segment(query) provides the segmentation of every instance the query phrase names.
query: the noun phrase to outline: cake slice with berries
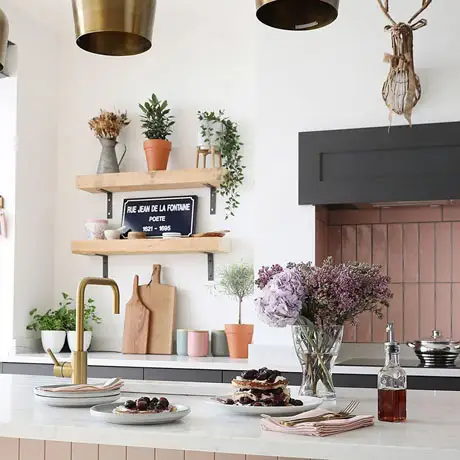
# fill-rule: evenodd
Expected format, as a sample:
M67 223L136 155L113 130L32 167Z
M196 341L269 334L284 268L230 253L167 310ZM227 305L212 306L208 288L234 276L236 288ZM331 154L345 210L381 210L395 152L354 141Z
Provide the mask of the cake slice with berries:
M166 398L162 397L158 399L155 397L151 398L144 396L136 400L127 400L124 404L117 407L113 410L113 413L120 414L147 414L167 412L175 412L176 408L170 404Z
M226 401L226 404L231 404L257 406L286 406L293 405L300 406L304 404L299 400L292 399L290 391L288 387L289 382L279 371L266 368L262 368L258 370L255 369L244 372L239 376L232 380L232 385L235 390L232 398Z

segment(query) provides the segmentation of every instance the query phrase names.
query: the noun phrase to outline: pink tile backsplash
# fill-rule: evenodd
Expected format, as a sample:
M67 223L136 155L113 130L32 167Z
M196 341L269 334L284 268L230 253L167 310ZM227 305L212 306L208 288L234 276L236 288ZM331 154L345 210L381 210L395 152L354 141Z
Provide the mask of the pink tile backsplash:
M343 341L364 343L385 341L386 336L384 327L387 320L394 320L397 339L401 341L411 340L421 336L429 336L435 327L445 335L460 339L460 206L408 206L377 209L369 209L321 211L321 221L317 218L316 231L316 263L321 263L326 255L334 257L335 262L358 260L382 265L382 271L391 277L394 297L390 308L382 320L368 314L362 316L357 327L346 324ZM324 225L327 216L328 225Z

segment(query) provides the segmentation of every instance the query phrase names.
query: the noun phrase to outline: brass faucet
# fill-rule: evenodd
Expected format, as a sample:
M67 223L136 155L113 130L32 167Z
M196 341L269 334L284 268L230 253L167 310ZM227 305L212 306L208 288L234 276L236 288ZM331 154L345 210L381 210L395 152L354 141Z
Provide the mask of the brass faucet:
M111 286L114 295L113 314L120 314L120 295L118 285L113 279L105 278L98 278L88 277L81 280L77 290L76 325L76 334L77 338L76 349L72 354L72 363L59 363L51 350L47 350L54 362L54 376L72 378L72 384L87 384L87 352L83 351L84 337L84 312L85 308L84 301L85 289L89 285Z

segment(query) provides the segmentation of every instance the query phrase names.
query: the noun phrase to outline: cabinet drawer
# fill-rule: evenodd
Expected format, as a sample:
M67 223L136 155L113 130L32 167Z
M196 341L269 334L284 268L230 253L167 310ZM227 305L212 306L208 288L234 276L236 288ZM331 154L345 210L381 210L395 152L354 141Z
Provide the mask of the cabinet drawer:
M164 369L144 368L144 379L147 380L173 381L196 382L201 382L222 383L222 371L216 370L182 369Z

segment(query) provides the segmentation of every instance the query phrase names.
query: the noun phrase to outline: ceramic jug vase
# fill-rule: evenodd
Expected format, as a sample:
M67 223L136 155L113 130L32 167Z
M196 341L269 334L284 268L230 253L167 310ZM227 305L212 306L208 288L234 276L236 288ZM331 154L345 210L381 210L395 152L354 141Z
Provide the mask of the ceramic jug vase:
M116 173L120 173L120 165L123 160L126 153L126 146L123 144L119 144L116 140L112 139L106 139L100 138L99 140L102 146L102 150L97 171L97 174ZM116 149L117 144L124 146L124 151L121 157L120 161L118 161L116 153Z

